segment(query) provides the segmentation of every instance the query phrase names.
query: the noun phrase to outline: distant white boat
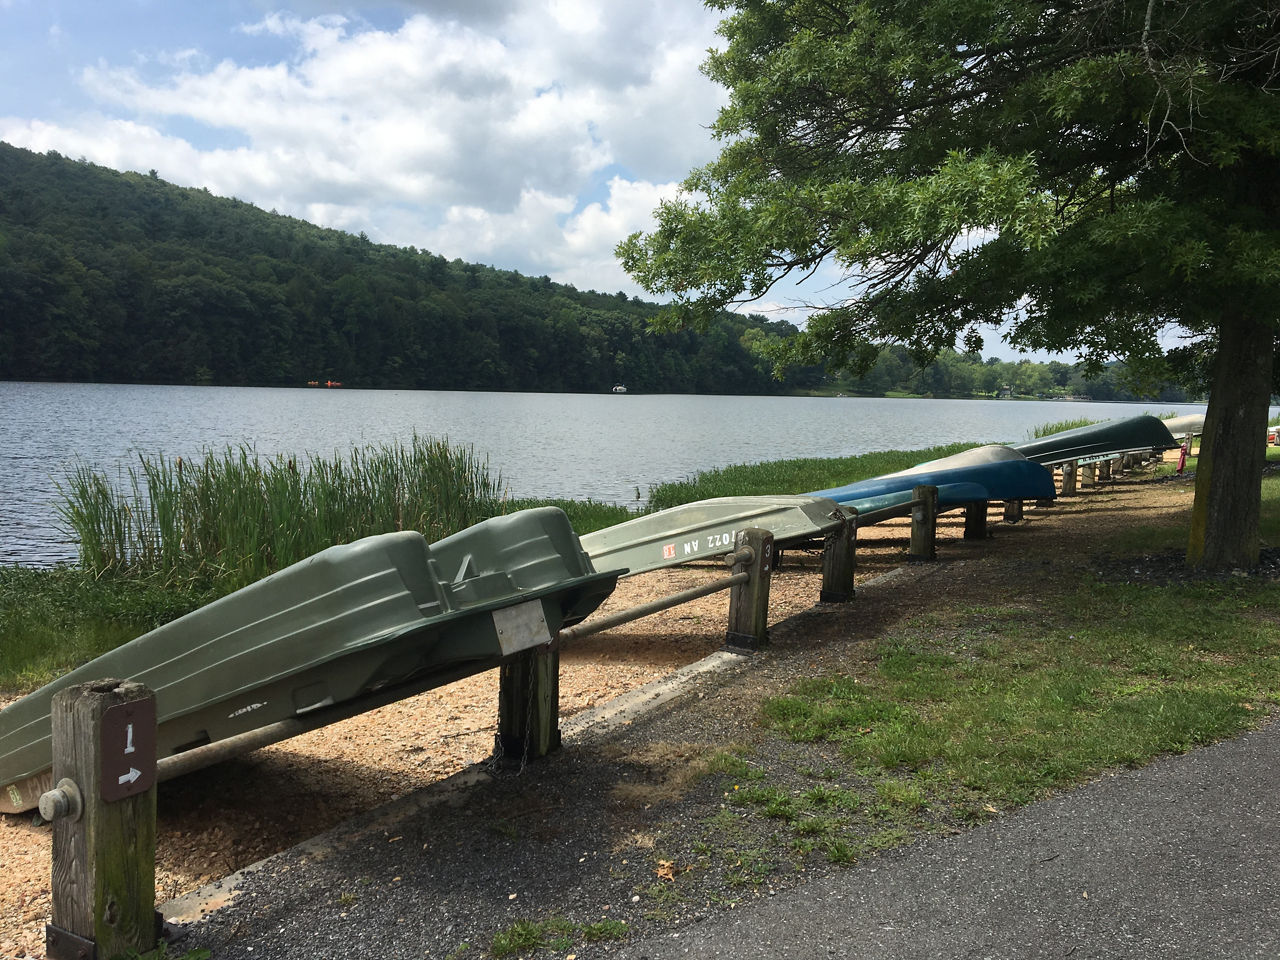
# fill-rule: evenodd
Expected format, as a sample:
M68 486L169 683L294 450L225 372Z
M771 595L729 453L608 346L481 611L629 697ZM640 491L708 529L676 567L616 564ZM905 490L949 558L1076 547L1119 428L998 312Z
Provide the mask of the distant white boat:
M627 387L622 384L617 384L612 388L612 392L616 394L625 394L627 391Z

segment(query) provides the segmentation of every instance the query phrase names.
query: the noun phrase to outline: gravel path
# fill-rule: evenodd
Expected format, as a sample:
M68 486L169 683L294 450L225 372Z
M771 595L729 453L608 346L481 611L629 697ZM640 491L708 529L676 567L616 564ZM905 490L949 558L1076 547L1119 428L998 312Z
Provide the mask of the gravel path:
M1275 960L1280 950L1280 722L1233 740L1101 778L1081 789L1023 809L960 836L931 840L890 854L862 870L831 875L763 902L750 911L721 916L691 929L659 934L616 951L617 960L671 960L677 958L760 960L849 956L849 944L858 944L858 955L887 960L1013 960L1120 957L1130 960Z

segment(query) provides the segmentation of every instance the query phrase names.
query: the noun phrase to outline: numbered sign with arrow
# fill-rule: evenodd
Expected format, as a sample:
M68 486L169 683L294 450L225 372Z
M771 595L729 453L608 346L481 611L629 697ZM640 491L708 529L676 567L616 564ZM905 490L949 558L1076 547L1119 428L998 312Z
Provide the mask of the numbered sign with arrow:
M101 723L101 797L104 802L116 801L147 791L156 781L156 709L154 696L143 699L112 706L103 713Z

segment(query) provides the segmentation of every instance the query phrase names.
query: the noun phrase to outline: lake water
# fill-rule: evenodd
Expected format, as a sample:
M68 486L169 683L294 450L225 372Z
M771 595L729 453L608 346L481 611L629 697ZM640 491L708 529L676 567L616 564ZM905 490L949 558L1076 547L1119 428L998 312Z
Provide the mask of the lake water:
M141 454L191 457L246 442L261 454L332 455L355 446L405 440L415 432L475 448L503 478L511 496L583 498L633 504L654 484L729 464L799 457L834 457L887 449L914 449L956 441L1020 442L1036 425L1082 416L1099 419L1151 412L1203 412L1202 405L1096 404L1085 402L554 394L193 387L0 382L0 563L45 564L75 560L75 546L56 518L57 482L76 461L91 464L115 478Z

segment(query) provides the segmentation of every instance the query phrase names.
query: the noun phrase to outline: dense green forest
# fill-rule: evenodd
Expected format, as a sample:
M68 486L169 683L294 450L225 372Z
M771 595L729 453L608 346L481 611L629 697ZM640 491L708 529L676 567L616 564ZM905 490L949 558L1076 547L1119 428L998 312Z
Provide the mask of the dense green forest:
M292 386L331 379L353 387L575 391L603 391L620 382L642 392L771 393L786 389L743 344L754 337L793 332L791 325L726 314L708 333L650 334L647 323L659 307L621 294L586 293L552 281L388 245L260 210L249 204L51 154L41 155L0 143L0 379Z
M943 350L934 363L922 368L914 362L907 348L896 344L882 347L871 369L862 376L844 375L826 378L830 389L854 395L879 396L901 394L941 397L1002 397L1078 398L1101 401L1125 401L1146 400L1171 403L1204 400L1204 393L1190 393L1181 386L1163 382L1138 381L1123 363L1110 363L1093 377L1087 379L1082 366L1053 361L1045 363L1023 360L1011 362L992 358L984 359L978 354Z
M573 286L369 240L160 180L0 143L0 379L286 386L335 380L352 387L600 392L622 382L635 392L764 394L808 390L873 395L904 393L938 396L1083 396L1098 399L1134 399L1120 367L1090 382L1066 363L1011 363L948 351L922 370L901 346L886 346L865 376L836 375L815 367L792 370L782 383L751 347L764 339L795 334L789 323L726 313L705 332L653 333L648 324L661 307L625 295L576 290ZM1186 399L1180 391L1163 387L1159 400Z

